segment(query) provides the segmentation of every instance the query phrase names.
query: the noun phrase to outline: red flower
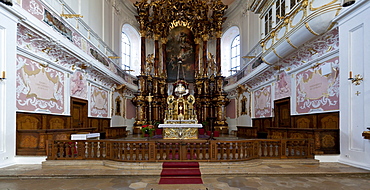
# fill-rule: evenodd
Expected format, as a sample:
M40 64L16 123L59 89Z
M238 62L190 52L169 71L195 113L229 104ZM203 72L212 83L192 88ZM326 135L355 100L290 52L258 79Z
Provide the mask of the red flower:
M151 135L154 130L154 126L152 125L150 125L146 124L148 125L143 125L141 129L141 130L143 134L147 134Z

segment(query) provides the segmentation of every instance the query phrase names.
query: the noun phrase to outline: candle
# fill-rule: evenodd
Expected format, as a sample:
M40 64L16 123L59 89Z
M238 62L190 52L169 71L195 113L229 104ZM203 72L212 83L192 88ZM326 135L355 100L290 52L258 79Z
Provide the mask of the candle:
M5 79L5 71L2 72L2 77L0 78Z
M350 71L349 76L350 74L349 78L353 78L352 75L352 71Z

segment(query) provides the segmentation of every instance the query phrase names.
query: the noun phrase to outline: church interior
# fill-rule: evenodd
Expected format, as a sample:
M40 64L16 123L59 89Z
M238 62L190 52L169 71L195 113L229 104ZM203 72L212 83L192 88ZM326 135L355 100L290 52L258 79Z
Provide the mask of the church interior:
M88 178L107 175L126 177L131 189L160 189L165 187L153 185L163 182L164 163L180 164L199 163L197 171L202 174L203 186L186 187L190 189L242 189L241 181L253 180L238 177L252 173L260 178L259 186L253 183L243 183L250 188L285 189L302 187L294 178L289 187L280 184L293 179L274 178L274 183L269 184L262 177L270 174L332 176L348 173L359 177L345 184L333 178L326 179L342 188L353 185L365 190L370 178L370 115L370 90L367 82L370 54L370 2L366 0L0 0L0 174L0 188L13 188L2 185L1 178L15 176L48 176L71 177L57 171L60 165L70 173ZM147 181L140 181L130 177L148 175ZM304 188L319 188L318 184L310 184ZM308 165L316 167L306 171ZM207 187L206 183L219 184ZM18 187L27 187L27 182ZM120 169L110 170L107 166ZM217 178L212 175L226 175ZM152 184L144 187L141 183ZM106 186L114 188L114 183Z

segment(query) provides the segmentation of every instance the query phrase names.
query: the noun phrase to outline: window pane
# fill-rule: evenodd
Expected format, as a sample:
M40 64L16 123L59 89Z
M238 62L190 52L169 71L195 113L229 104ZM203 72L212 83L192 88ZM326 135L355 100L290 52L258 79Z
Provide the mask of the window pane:
M236 70L240 63L240 35L237 35L232 42L231 49L231 55L230 66L230 70ZM231 72L231 74L233 74L236 72Z
M121 54L122 60L122 69L126 70L129 69L130 65L131 48L131 44L129 39L127 35L123 32L122 33L122 46L121 44L122 52L122 56Z

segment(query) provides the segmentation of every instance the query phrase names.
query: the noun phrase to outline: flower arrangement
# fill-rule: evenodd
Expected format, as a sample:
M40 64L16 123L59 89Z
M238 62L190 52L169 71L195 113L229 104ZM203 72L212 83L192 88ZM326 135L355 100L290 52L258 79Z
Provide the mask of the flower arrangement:
M143 137L144 136L152 136L153 134L153 132L155 129L153 125L143 125L141 129Z

